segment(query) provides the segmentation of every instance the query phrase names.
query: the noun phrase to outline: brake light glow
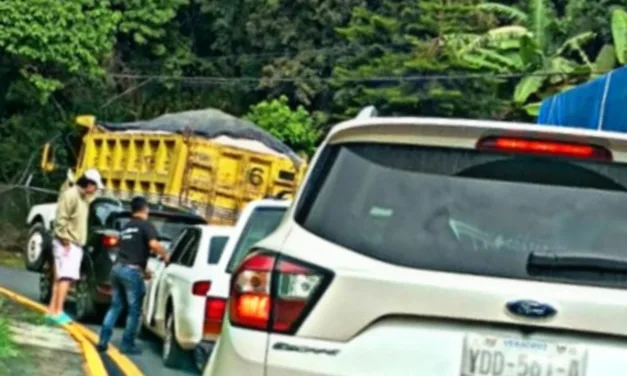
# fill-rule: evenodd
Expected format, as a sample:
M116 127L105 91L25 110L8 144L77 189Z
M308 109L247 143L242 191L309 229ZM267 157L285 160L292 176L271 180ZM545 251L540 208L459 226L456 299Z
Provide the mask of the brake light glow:
M253 329L290 334L294 334L329 285L333 276L330 271L270 252L260 251L252 254L244 261L233 275L232 280L229 310L229 319L233 325Z
M196 281L192 286L192 294L195 296L206 296L209 291L210 291L211 287L211 282L209 281Z
M205 315L203 333L206 334L219 334L221 329L222 324L226 308L226 300L219 298L207 297L205 305Z
M108 248L115 247L119 244L119 239L117 236L105 235L102 238L102 244L103 246Z
M246 325L260 329L266 329L270 315L270 306L271 300L269 295L261 295L245 293L240 296L234 303L234 309L237 317L248 323Z
M553 156L589 159L608 161L612 160L612 156L610 151L603 147L578 143L532 139L507 137L488 137L480 140L477 144L477 149L485 151L493 151L512 152Z

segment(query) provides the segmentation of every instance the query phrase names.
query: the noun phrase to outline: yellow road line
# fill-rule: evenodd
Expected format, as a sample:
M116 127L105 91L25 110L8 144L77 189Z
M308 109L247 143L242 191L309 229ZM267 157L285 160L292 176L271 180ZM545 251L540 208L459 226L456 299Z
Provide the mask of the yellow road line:
M94 346L98 339L97 335L85 327L77 323L73 322L61 326L80 344L85 360L85 369L89 376L109 376L100 356ZM107 353L120 370L127 376L143 376L143 374L131 360L119 352L120 351L111 345ZM4 287L0 286L0 294L41 313L46 313L48 308L34 301Z
M92 343L87 340L81 333L82 332L76 330L69 325L65 325L64 327L70 334L80 345L82 349L85 360L84 369L88 376L108 376L108 373L99 354Z
M143 376L143 374L133 362L124 355L116 348L110 345L107 354L112 360L120 369L127 376ZM77 323L73 323L72 325L76 327L85 337L93 343L98 343L98 336L89 329Z

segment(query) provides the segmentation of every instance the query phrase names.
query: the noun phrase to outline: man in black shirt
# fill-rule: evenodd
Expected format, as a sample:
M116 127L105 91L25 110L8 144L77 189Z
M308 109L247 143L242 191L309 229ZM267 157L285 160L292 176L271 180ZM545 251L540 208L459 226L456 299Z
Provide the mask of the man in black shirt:
M120 348L122 352L129 354L137 354L141 351L136 347L135 339L140 321L142 305L145 292L144 274L146 265L151 253L158 255L167 263L169 258L163 246L159 243L157 231L152 224L148 222L149 210L147 201L142 197L134 197L131 202L132 219L125 225L120 234L119 252L117 260L111 272L111 283L113 290L112 303L105 317L100 333L98 347L99 351L106 351L118 318L125 305L127 306L128 316Z

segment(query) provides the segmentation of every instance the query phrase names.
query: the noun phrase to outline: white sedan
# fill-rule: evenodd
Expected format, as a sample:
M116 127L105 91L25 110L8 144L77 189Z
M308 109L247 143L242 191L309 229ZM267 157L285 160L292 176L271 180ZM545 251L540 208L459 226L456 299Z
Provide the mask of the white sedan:
M215 296L212 292L212 278L222 278L224 273L217 273L217 267L226 244L232 232L232 227L198 225L185 229L170 248L171 255L170 264L166 266L163 262L156 258L150 258L147 268L152 277L147 283L147 293L142 312L142 330L148 329L164 341L162 355L164 364L169 367L180 367L187 356L193 352L196 365L201 368L206 361L206 353L203 349L203 341L214 343L219 333L226 303L226 296Z

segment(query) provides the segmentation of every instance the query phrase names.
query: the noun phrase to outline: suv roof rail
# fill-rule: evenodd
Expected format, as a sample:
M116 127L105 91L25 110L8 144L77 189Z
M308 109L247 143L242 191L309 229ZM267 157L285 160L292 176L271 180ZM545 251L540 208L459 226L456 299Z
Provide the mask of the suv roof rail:
M356 117L356 119L361 119L377 117L378 116L378 112L375 106L371 105L365 107L361 110L360 111Z

